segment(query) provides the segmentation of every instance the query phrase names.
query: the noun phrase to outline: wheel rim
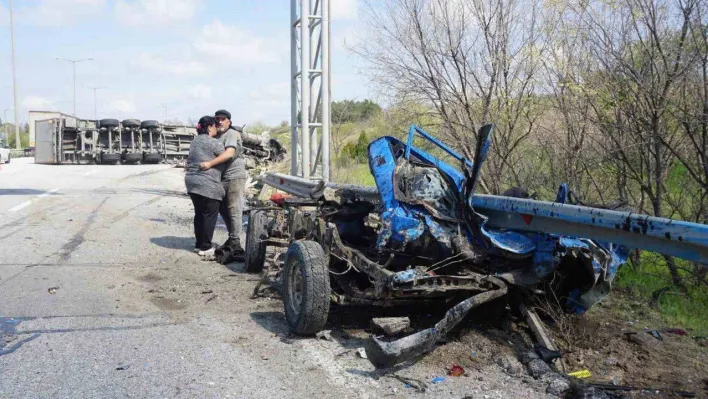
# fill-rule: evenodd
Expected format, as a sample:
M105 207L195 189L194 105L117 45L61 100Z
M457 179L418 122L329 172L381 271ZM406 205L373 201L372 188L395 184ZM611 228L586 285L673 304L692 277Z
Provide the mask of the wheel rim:
M295 312L299 314L301 305L302 303L304 287L303 280L301 273L300 267L301 267L299 263L295 263L292 268L289 278L289 283L288 285L290 293L290 301L291 307Z

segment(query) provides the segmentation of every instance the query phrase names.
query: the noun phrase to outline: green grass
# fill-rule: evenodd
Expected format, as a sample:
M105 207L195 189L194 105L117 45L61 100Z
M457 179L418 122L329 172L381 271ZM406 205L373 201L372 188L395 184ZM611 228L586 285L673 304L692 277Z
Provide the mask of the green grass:
M342 160L340 164L331 169L332 174L331 181L338 183L343 183L367 186L375 186L375 181L369 170L368 164L362 163L356 163L348 159L346 160Z
M670 287L669 291L661 295L656 307L667 327L680 327L688 330L697 335L708 335L708 286L696 287L689 285L686 293L680 292L678 288L673 287L669 273L663 258L653 253L643 252L640 264L633 267L629 264L621 268L618 273L616 282L618 287L622 288L629 292L629 295L649 306L653 294L665 287ZM677 259L677 263L681 267L688 266L683 262Z

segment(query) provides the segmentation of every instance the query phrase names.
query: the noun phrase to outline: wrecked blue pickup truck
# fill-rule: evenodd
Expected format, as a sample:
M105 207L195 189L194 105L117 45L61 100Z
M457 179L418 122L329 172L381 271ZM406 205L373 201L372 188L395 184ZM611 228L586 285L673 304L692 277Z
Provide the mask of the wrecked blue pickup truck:
M606 296L619 267L626 262L631 248L642 248L705 263L708 259L708 226L603 209L566 204L569 189L563 184L554 203L528 199L474 194L494 127L488 124L479 130L475 158L469 161L415 125L410 128L407 143L392 137L377 138L368 147L369 166L376 183L376 188L313 181L276 173L261 177L264 183L287 193L274 195L267 206L251 209L247 231L245 264L247 271L273 277L281 285L287 322L293 334L312 335L325 328L331 301L340 305L390 306L428 302L455 304L435 326L388 343L373 335L365 352L376 367L386 367L414 358L432 349L436 342L460 322L472 308L514 292L521 296L549 294L549 289L569 312L582 313ZM413 145L413 138L422 138L429 152ZM451 159L455 166L431 154L435 151Z

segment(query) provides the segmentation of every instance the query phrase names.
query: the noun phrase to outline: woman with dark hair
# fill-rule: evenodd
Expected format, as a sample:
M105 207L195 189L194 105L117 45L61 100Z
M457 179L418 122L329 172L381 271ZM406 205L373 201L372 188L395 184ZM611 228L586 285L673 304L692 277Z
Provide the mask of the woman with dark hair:
M208 256L213 255L215 250L212 241L221 201L225 194L221 180L223 167L216 166L208 170L200 170L200 163L212 160L224 152L224 145L215 137L217 133L216 120L210 116L204 116L199 121L197 127L197 136L191 143L187 161L185 181L187 191L193 202L195 214L194 218L195 250L200 256Z

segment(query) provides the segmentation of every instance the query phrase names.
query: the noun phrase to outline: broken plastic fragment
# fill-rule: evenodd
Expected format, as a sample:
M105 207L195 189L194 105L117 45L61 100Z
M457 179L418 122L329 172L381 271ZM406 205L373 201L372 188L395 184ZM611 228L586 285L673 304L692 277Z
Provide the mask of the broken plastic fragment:
M457 377L462 376L465 372L464 368L456 364L452 366L448 373L448 375L455 377Z
M569 376L581 379L590 378L592 375L590 371L586 369L585 370L581 370L569 373L568 372L568 376Z

